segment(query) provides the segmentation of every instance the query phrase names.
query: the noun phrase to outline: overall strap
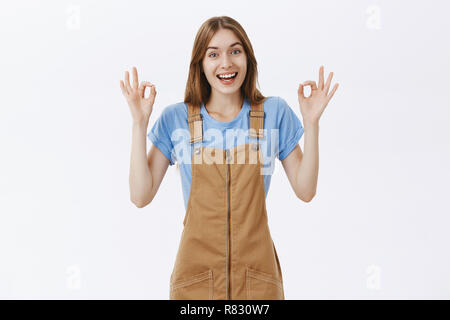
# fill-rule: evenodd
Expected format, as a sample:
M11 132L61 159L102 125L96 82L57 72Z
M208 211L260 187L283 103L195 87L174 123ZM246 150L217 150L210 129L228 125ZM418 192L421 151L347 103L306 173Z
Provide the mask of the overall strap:
M250 127L250 137L253 138L260 138L264 139L264 132L263 134L264 122L265 112L263 111L264 109L264 102L259 103L261 104L255 105L251 105L251 109L249 112L250 124L249 129Z
M187 104L188 108L188 122L190 133L190 142L191 144L203 140L203 128L202 115L200 112L200 108L196 108L190 104Z

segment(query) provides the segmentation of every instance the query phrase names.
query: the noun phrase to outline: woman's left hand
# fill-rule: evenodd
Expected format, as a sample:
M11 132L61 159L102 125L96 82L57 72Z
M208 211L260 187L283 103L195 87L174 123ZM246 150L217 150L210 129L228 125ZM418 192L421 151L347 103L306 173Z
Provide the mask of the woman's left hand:
M299 85L298 94L298 100L300 105L300 109L303 119L304 123L318 124L320 118L326 106L333 96L338 87L338 83L335 84L331 92L328 94L333 74L333 72L330 73L327 79L327 81L324 86L324 69L322 65L319 70L319 82L318 87L315 81L309 80ZM311 86L311 92L310 96L306 97L304 95L304 86L309 86L307 85Z

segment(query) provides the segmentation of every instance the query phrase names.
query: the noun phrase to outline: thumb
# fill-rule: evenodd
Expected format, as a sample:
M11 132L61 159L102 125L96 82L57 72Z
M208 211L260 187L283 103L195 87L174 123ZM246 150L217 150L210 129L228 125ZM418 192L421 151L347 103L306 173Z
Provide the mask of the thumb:
M142 88L140 88L140 96L145 99L145 89L146 87L150 87L150 98L154 93L154 85L151 83L147 81L143 81L142 84Z
M149 98L155 97L156 95L156 89L154 85L152 84L150 87L150 94Z
M303 100L307 98L304 95L304 88L303 84L300 84L298 90L298 94L299 100L303 101Z

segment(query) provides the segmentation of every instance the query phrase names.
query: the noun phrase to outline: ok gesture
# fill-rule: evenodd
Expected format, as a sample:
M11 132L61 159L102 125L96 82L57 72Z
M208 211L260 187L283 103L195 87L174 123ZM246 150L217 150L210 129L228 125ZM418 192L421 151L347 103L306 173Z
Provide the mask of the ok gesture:
M335 84L331 92L328 94L333 74L333 72L330 73L324 86L324 69L322 65L319 70L319 82L317 86L315 81L309 80L299 85L298 94L298 100L300 105L300 109L304 122L315 124L317 124L326 106L333 96L338 87L338 83ZM304 86L311 86L311 92L310 96L306 97L304 95Z
M152 112L155 99L156 95L156 90L154 85L151 82L143 81L139 86L137 70L136 67L133 67L133 83L131 86L130 84L128 71L125 72L125 81L120 80L120 85L122 92L126 99L130 109L134 123L144 123L148 124L149 118ZM146 87L150 87L150 94L148 98L144 97Z

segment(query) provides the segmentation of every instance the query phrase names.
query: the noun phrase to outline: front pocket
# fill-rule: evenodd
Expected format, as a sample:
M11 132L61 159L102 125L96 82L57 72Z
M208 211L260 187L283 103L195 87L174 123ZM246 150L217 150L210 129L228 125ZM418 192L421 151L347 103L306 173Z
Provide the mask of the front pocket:
M181 280L171 282L170 287L170 300L213 300L213 278L212 271L210 268L208 271L202 272Z
M282 281L278 280L273 276L267 273L258 270L252 269L247 267L246 274L246 284L247 300L284 300L284 293Z

